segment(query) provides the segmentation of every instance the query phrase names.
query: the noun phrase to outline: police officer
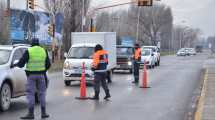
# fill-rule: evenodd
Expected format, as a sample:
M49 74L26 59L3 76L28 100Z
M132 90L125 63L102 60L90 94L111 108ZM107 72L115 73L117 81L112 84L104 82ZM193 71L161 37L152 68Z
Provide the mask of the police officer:
M99 44L98 43L95 47L95 52L93 56L93 60L92 69L93 70L95 74L94 83L94 88L95 94L93 98L91 99L95 100L99 100L100 87L100 83L101 84L105 92L106 96L105 95L104 99L107 99L111 97L109 91L106 81L107 71L106 71L108 63L108 55L107 51L103 50L102 46Z
M140 44L135 44L135 48L134 59L134 81L131 82L134 83L138 83L139 81L139 69L140 63L139 63L141 60L141 49L139 45Z
M33 38L32 41L32 47L28 48L19 61L19 63L15 65L21 68L25 66L26 63L27 84L27 90L28 110L28 114L20 119L34 119L34 114L35 96L34 97L36 88L38 89L39 95L39 100L41 104L41 118L48 118L49 116L46 112L46 98L45 100L46 94L46 86L45 75L46 71L50 68L51 64L49 59L47 51L43 48L39 46L39 41L37 38Z

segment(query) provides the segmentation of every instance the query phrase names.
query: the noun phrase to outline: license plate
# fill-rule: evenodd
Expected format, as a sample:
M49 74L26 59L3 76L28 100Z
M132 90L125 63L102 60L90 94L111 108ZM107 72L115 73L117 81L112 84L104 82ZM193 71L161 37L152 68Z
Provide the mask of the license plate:
M76 69L75 71L74 69L74 73L81 73L81 70L80 69Z

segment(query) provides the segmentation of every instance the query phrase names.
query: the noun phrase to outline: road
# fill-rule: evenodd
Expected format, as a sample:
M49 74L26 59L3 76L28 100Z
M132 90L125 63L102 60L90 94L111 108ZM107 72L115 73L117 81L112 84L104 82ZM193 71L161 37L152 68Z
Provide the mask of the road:
M144 120L184 120L186 116L190 106L193 97L193 93L198 86L200 82L201 71L202 71L204 61L207 59L208 55L204 54L198 54L200 55L186 57L166 56L161 58L161 66L154 69L149 70L149 85L152 87L148 89L142 89L135 85L131 83L133 78L131 74L122 73L114 74L113 83L109 85L111 92L112 97L110 101L103 100L104 94L103 90L101 90L100 101L85 100L85 101L76 100L75 97L79 96L79 85L75 83L68 87L64 86L61 73L50 74L51 79L50 84L48 91L47 98L47 105L48 113L52 116L47 120ZM26 113L27 107L25 97L14 99L10 110L6 112L0 114L0 120L18 120L20 116ZM40 120L40 110L38 105L35 111L37 116L35 120ZM88 96L93 96L93 91L92 87L88 87L87 92Z

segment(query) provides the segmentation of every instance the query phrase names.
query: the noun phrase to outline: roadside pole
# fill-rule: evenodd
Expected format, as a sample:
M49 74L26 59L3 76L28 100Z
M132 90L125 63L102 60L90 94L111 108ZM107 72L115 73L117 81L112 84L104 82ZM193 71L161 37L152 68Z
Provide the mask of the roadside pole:
M139 36L139 29L140 17L140 7L138 7L138 20L137 24L136 37L136 44L138 42Z

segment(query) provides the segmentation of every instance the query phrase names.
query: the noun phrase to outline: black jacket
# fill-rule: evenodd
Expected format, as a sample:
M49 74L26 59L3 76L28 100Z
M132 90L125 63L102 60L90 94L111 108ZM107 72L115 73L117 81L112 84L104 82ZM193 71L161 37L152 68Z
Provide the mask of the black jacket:
M49 57L48 58L48 53L46 50L46 54L47 58L46 56L45 66L46 70L42 71L27 71L26 69L26 73L27 75L32 74L45 74L47 70L51 67L51 63ZM15 66L17 66L21 68L25 66L26 62L27 64L29 60L29 54L28 50L26 50L22 57L19 61Z

